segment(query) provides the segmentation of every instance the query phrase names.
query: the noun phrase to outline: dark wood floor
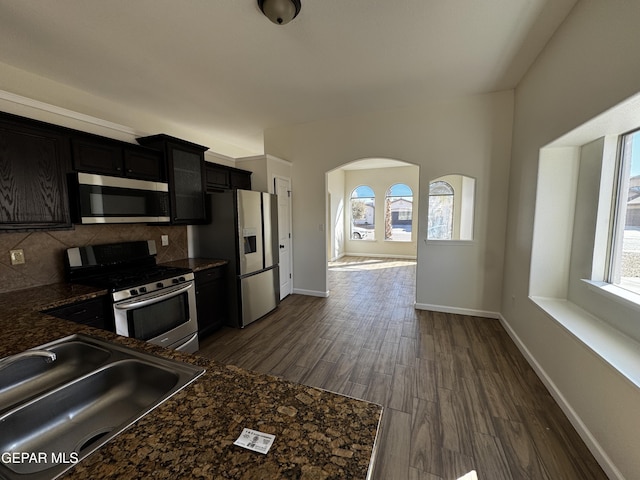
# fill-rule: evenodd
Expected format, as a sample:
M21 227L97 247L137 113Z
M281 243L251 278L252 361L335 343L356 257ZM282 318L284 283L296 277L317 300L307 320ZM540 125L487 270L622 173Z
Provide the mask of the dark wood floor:
M329 267L330 298L321 298L293 295L286 298L275 312L242 330L226 328L202 341L200 354L231 364L378 403L385 407L374 474L375 480L473 480L492 480L509 479L582 480L607 478L571 425L497 320L414 310L415 262L346 257Z

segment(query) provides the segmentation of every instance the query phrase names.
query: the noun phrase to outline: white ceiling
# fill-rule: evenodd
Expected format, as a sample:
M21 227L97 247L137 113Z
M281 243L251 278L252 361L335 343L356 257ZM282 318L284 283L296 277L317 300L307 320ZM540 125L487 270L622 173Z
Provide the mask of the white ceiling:
M208 145L216 150L217 142L234 146L219 154L238 156L263 153L262 134L266 128L424 104L435 96L483 93L513 88L578 0L302 0L301 14L286 26L276 26L260 13L255 0L0 0L0 62L78 89L147 114L161 116L210 140Z

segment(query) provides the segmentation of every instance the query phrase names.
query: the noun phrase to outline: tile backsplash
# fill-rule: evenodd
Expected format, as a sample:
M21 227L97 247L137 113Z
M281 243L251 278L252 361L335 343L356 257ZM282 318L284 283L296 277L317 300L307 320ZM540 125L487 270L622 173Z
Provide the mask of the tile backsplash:
M0 233L0 293L26 288L62 282L64 281L63 253L67 248L79 246L141 240L155 240L158 252L157 262L161 263L188 257L187 227L181 226L150 226L142 224L126 225L76 225L73 230L45 231L14 233ZM20 265L11 265L10 250L20 249L24 251L25 263ZM169 235L169 246L161 246L161 235Z

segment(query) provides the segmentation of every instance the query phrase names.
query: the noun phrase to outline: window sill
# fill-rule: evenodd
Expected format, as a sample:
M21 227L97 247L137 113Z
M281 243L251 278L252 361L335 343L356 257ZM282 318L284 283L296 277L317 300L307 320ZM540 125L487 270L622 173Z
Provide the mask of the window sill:
M640 363L640 344L576 305L564 299L536 297L529 297L535 304L591 350L625 377L638 388L640 388L640 371L637 367Z
M640 295L629 290L624 289L610 283L598 281L594 281L587 279L582 279L582 281L586 283L591 290L612 300L623 303L627 307L633 309L639 313L640 313Z

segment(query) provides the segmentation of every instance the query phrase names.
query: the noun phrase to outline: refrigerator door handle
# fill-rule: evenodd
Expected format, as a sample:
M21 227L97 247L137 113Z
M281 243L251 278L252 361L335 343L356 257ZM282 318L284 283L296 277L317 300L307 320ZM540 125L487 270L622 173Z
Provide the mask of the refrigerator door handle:
M264 268L268 268L278 264L279 260L279 252L278 247L279 245L277 215L277 196L269 193L262 193L263 224L264 230Z

